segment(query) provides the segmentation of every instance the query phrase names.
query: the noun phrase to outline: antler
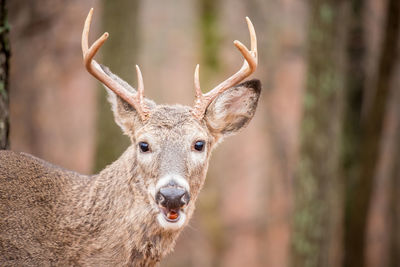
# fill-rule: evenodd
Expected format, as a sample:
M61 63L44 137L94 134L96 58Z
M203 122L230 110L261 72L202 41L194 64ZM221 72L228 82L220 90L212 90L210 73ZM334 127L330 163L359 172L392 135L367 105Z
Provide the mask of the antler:
M91 8L86 19L82 35L82 48L84 63L86 68L88 72L128 103L132 105L136 110L143 122L147 119L150 113L148 108L145 104L143 95L144 89L142 74L138 65L136 65L136 68L138 84L137 94L135 95L105 73L97 62L93 59L97 52L107 39L109 34L106 32L89 47L88 38L90 28L93 12L93 8Z
M234 44L239 50L245 59L243 64L239 71L207 93L203 94L200 87L199 74L199 65L196 66L194 77L194 83L196 97L192 113L200 120L203 118L205 111L210 104L217 96L221 94L228 89L235 85L236 85L249 76L256 70L258 62L257 51L257 44L256 35L253 24L247 16L246 18L248 27L250 34L251 44L251 48L250 52L240 41L235 40Z

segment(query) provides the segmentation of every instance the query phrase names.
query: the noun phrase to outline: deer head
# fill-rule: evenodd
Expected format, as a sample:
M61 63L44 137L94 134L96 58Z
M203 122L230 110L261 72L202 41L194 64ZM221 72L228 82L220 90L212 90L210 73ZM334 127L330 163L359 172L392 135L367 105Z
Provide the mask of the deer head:
M177 105L157 105L151 100L144 98L144 85L140 68L136 66L138 85L137 90L115 75L106 67L99 64L93 59L97 52L109 36L105 33L89 47L88 38L93 9L87 15L82 37L82 46L84 63L89 73L102 82L107 89L116 121L126 135L130 137L133 154L130 164L134 165L137 172L135 179L141 183L144 191L143 195L150 211L162 229L169 230L181 229L188 221L194 210L194 202L204 182L210 156L212 149L225 137L233 134L247 125L254 115L262 86L258 80L252 80L238 84L254 72L257 66L257 56L256 35L251 21L246 17L251 39L251 51L238 41L233 42L244 57L244 62L239 71L204 95L200 89L199 76L199 64L195 70L195 101L193 107Z

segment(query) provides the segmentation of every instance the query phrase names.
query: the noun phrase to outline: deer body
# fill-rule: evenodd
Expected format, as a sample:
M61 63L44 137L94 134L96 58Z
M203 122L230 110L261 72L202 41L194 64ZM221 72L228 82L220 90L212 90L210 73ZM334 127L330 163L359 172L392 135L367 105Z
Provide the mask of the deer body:
M137 67L139 85L138 92L106 68L93 60L94 55L106 39L99 39L89 50L87 42L88 27L91 17L91 10L85 25L82 44L86 68L107 87L116 122L130 138L132 143L120 158L96 175L87 176L63 169L27 154L0 150L0 266L154 266L166 255L172 251L178 236L193 214L195 201L204 182L212 149L226 136L233 134L248 124L255 112L261 88L259 80L252 80L236 85L254 71L256 50L252 35L252 51L237 45L246 59L241 70L216 89L205 95L201 94L198 79L198 66L195 73L197 98L194 108L180 105L157 105L152 101L143 97L143 83L139 68Z

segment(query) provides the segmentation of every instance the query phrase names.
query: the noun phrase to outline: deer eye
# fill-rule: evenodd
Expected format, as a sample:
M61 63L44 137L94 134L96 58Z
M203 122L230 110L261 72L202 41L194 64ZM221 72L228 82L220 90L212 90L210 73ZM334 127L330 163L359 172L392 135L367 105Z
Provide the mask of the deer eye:
M200 152L204 150L205 141L199 140L201 141L196 141L194 145L194 149Z
M139 147L142 152L148 152L150 149L150 147L148 143L144 142L139 142Z

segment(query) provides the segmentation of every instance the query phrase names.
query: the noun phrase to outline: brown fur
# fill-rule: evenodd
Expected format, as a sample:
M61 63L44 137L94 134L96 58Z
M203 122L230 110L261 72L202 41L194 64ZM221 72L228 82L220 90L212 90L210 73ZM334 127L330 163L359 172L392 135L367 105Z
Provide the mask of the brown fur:
M97 175L87 176L63 169L27 154L8 151L0 151L0 266L76 266L154 266L166 255L173 250L177 238L182 229L174 230L161 228L156 219L159 211L148 191L161 176L170 172L179 173L186 179L190 186L191 199L186 211L187 215L186 225L194 210L194 203L204 182L212 148L226 135L235 132L247 124L254 114L260 92L260 81L253 80L230 89L215 99L206 112L204 120L199 121L191 114L191 107L155 105L151 100L147 100L152 109L151 117L144 123L140 121L135 110L117 96L110 92L110 97L116 121L131 139L132 144L117 161L108 166ZM203 160L201 152L193 151L193 142L199 138L207 142ZM152 148L152 152L148 154L141 153L137 145L144 137ZM122 83L123 81L108 71L110 76Z

